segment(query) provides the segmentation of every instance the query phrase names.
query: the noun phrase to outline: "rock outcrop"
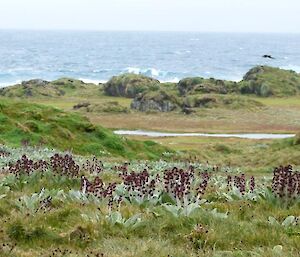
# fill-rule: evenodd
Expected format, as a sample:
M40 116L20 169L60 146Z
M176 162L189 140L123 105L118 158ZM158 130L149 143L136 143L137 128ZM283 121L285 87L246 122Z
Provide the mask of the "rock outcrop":
M180 109L181 104L179 100L174 96L165 92L166 91L160 91L156 92L151 92L144 94L140 94L133 100L131 104L131 108L142 112L169 112L174 111Z
M139 94L149 90L159 89L160 82L158 80L148 77L142 75L130 74L122 74L124 75L116 76L112 77L104 86L104 90L106 94L106 95L113 96L125 97L129 98L133 98Z
M29 87L34 86L39 87L43 87L47 86L50 82L45 80L39 79L34 79L32 80L26 81L22 81L21 85L24 87Z
M20 84L3 88L0 89L0 95L7 97L19 97L23 98L44 97L50 97L73 96L94 96L98 94L100 95L100 89L103 86L92 84L87 84L80 80L73 79L67 78L62 78L51 82L39 79L30 80L28 81L24 81Z
M253 94L264 97L273 96L290 96L295 95L300 93L300 74L298 74L294 71L281 69L267 66L257 66L248 71L245 75L242 81L239 84L241 94Z
M209 93L226 94L231 92L236 88L236 83L234 82L221 80L217 80L212 78L210 79L206 79L199 77L196 77L192 78L186 78L182 80L178 83L178 88L180 95L194 94L205 93Z

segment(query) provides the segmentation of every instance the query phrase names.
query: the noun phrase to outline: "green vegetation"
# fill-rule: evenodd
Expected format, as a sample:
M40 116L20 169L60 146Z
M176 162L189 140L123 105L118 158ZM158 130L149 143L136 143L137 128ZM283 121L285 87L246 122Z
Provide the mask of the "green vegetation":
M180 98L173 94L163 90L159 90L161 91L152 91L141 94L135 98L131 104L131 108L134 109L144 112L149 112L153 111L162 112L168 112L180 109L182 105L182 101Z
M52 156L49 162L49 152L30 148L16 149L2 147L0 161L0 169L2 173L0 180L0 238L1 242L0 256L10 257L61 256L75 257L86 256L96 257L139 256L172 256L176 257L187 256L244 256L299 257L299 238L300 234L299 213L299 196L296 188L291 191L294 196L290 196L284 191L290 187L287 181L275 184L282 179L280 172L289 172L289 167L277 170L273 175L251 177L231 168L197 163L191 163L192 168L186 163L148 162L133 162L129 165L99 161L95 159L86 160L78 156L74 164L79 170L79 174L62 173L56 163L59 155ZM44 160L49 165L42 167L16 164L30 163L31 159L19 159L22 152L35 157L34 162ZM63 164L64 171L72 172L73 166ZM283 197L277 197L283 192Z
M193 108L222 108L235 109L246 108L250 109L255 108L260 108L265 106L260 102L247 97L236 95L221 95L209 94L205 94L203 95L197 95L187 96L184 103L186 107Z
M264 97L273 96L292 96L296 95L300 93L300 75L295 72L266 66L259 66L251 69L244 77L242 81L239 86L242 94L253 94Z
M130 109L124 106L120 105L118 101L109 101L102 104L98 104L96 103L92 104L88 102L84 102L74 105L73 108L75 110L79 110L82 112L86 112L91 113L89 112L96 113L126 113L130 112Z
M224 165L232 167L240 167L249 174L253 173L260 174L270 171L275 166L293 164L291 165L300 166L300 145L294 143L298 141L295 138L279 140L249 140L229 139L185 137L181 137L177 138L155 138L156 142L181 152L181 159L191 160L201 162L207 162L213 164ZM175 160L177 160L178 156L174 156ZM146 139L142 137L140 140Z
M62 79L52 82L34 80L0 90L0 157L0 256L10 257L87 256L93 257L130 256L180 256L271 256L299 256L300 222L299 174L295 168L300 166L300 135L290 139L280 140L253 140L181 137L177 138L154 138L154 142L145 137L133 137L129 139L115 135L108 128L157 130L177 132L195 132L234 133L240 132L277 133L295 133L300 130L300 106L299 97L289 97L299 93L299 75L293 72L267 67L256 67L246 74L243 81L238 83L212 79L188 78L177 83L160 83L153 79L138 75L126 74L112 78L106 85L94 85L71 79ZM71 151L72 155L56 151ZM148 113L137 113L134 109ZM273 170L280 165L287 166ZM142 161L152 159L161 161ZM124 164L124 159L131 161ZM11 98L22 98L17 101Z
M291 96L299 94L300 90L300 75L293 71L280 69L267 66L256 66L246 73L242 81L236 82L212 79L206 79L199 77L182 79L178 84L178 89L181 95L205 93L226 94L236 93L237 94L252 94L263 97L276 96L282 97L283 96Z
M35 145L43 145L65 150L69 150L79 154L87 154L104 155L121 156L129 158L159 158L166 149L156 144L148 146L147 142L142 142L132 141L115 135L110 131L99 126L95 126L86 119L77 114L67 113L56 108L33 104L19 102L5 101L1 101L0 108L0 143L17 146L23 143Z
M239 96L240 95L254 95L262 97L277 96L276 97L297 95L300 91L300 75L295 72L264 66L257 66L249 71L244 77L241 82L236 82L221 80L217 80L212 78L206 79L200 77L186 78L181 80L177 86L177 91L174 91L174 87L170 85L170 90L165 86L162 96L158 97L161 91L156 91L155 94L146 91L141 95L136 96L131 106L134 109L142 111L156 111L167 112L181 109L186 114L197 112L197 108L246 108L250 109L254 107L263 107L259 102Z
M300 133L298 133L295 138L294 141L295 146L296 145L300 145Z
M194 77L192 78L186 78L181 80L178 84L178 88L180 95L194 94L205 93L225 94L230 93L237 92L238 88L237 84L238 83L229 81L221 80L217 80L213 78L207 79L206 79L199 77Z
M257 66L248 71L242 81L238 82L219 80L213 78L207 79L196 77L182 79L179 83L161 83L157 80L142 75L130 74L123 74L112 78L104 85L87 84L79 80L64 78L50 82L39 79L21 82L22 84L17 85L0 89L0 96L8 98L53 99L68 99L72 98L87 99L94 99L90 106L85 108L79 108L84 112L107 113L118 113L129 112L126 108L130 108L130 106L119 105L119 98L134 98L131 104L132 109L145 112L166 112L182 110L186 115L196 112L200 108L248 108L259 107L260 104L251 99L247 99L240 96L278 97L298 95L300 91L300 75L295 72L266 66ZM114 104L106 102L103 107L102 100L108 97L117 97Z
M79 80L72 79L68 78L63 78L50 82L38 79L27 81L25 81L20 84L0 89L0 96L3 96L13 98L42 98L65 97L69 97L76 96L80 95L81 97L90 96L101 96L100 92L101 86L93 84L87 84Z
M119 76L115 76L112 78L105 84L104 89L105 93L110 96L121 96L130 98L134 98L137 94L144 92L148 90L155 90L159 88L159 81L142 75L130 74L124 74Z

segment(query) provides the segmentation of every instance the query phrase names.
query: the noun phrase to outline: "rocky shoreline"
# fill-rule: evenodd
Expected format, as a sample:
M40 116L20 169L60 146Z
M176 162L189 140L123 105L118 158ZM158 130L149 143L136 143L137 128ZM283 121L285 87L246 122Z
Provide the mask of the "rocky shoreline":
M143 112L167 112L178 111L186 114L190 114L201 108L245 108L262 107L262 104L252 99L247 98L246 96L266 97L286 97L300 95L300 74L290 70L285 70L267 66L256 66L247 72L240 82L221 80L210 78L208 79L200 77L185 78L176 83L162 83L155 79L141 75L131 74L124 74L112 77L107 83L98 85L68 78L59 79L51 82L39 79L25 81L20 84L0 89L0 96L28 98L35 97L64 97L76 95L84 95L88 97L100 97L104 95L114 97L123 97L132 99L130 109ZM104 110L112 109L123 112L128 111L118 108L110 106ZM98 106L91 108L91 106L87 109L94 110L100 110L104 108Z

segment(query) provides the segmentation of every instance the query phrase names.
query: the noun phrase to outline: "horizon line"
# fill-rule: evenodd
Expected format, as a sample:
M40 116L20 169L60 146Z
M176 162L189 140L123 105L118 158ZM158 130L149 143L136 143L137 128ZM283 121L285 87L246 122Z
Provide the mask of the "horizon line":
M62 28L1 28L0 26L0 31L21 31L54 32L88 32L103 32L128 33L132 32L133 33L192 33L215 34L289 34L300 35L300 32L276 31L222 31L216 31L194 30L147 30L149 29L143 30L137 30L131 29L125 30L109 29L111 30L105 29L84 29Z

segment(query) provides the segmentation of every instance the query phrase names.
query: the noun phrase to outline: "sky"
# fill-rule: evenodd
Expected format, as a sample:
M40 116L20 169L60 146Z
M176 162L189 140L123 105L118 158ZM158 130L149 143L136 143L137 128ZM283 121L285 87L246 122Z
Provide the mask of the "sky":
M241 32L300 33L300 0L0 0L0 29L32 29L37 30L50 29L91 30L144 31L189 31L212 32Z

